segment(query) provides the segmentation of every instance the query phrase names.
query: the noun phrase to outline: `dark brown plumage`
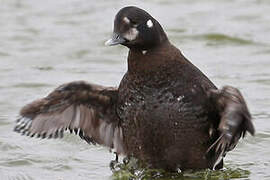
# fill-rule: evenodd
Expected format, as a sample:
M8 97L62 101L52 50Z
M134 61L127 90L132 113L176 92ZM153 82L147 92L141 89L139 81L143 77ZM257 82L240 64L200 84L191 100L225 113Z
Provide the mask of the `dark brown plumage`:
M128 59L128 70L122 80L118 89L99 86L82 82L73 82L61 86L46 97L29 104L22 109L14 131L31 136L50 137L63 137L63 131L69 129L79 134L81 138L92 144L97 143L115 149L117 153L135 157L145 162L149 167L160 168L173 171L178 168L183 169L222 168L224 155L234 148L241 136L244 137L247 131L254 135L255 131L251 120L251 116L241 93L234 87L226 86L220 90L197 68L183 56L181 52L171 44L159 23L146 12L136 7L127 7L120 10L115 19L113 39L107 41L108 45L122 44L130 49Z
M107 88L92 84L88 84L82 81L78 81L65 84L59 87L51 93L45 98L37 100L23 107L20 113L22 117L18 119L15 131L16 131L31 137L54 138L63 137L63 132L68 129L78 135L89 143L96 144L96 143L110 147L115 149L118 154L123 153L122 136L122 131L119 125L119 119L115 111L118 94L117 88Z

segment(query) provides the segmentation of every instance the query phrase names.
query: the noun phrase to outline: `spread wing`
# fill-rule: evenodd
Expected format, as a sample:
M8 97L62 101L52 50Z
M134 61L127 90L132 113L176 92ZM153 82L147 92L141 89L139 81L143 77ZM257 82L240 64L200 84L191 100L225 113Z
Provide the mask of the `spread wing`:
M209 97L213 103L217 108L220 116L220 120L219 124L218 129L220 136L212 145L208 150L208 153L211 149L215 149L215 152L218 154L216 163L214 164L216 165L220 162L227 152L233 149L236 145L241 137L244 137L247 131L252 135L256 134L255 133L255 129L253 124L251 120L251 115L248 109L245 101L242 95L239 90L233 87L229 86L225 86L220 90L211 90L207 92Z
M20 133L31 137L52 138L59 138L63 137L63 132L68 129L76 134L89 143L95 144L97 143L115 149L118 154L123 153L123 147L122 140L123 142L122 130L120 126L118 117L115 108L118 96L118 91L114 88L108 88L87 83L83 81L76 81L62 85L56 89L46 97L35 101L22 108L20 112L20 118L18 119L14 130Z

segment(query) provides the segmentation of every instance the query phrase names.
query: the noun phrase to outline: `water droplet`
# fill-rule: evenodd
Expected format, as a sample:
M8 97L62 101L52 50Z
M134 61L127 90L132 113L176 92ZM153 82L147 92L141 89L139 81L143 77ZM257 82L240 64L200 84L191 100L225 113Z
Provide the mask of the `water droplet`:
M181 101L184 97L185 96L179 96L177 99L177 101Z

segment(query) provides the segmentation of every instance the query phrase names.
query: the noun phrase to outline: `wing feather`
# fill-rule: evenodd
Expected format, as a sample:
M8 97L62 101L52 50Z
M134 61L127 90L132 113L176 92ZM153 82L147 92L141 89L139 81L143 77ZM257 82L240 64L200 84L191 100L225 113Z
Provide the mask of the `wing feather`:
M95 144L97 143L111 148L115 148L118 153L124 153L122 132L117 114L116 113L115 106L117 101L118 93L117 89L113 88L109 88L87 83L83 81L76 81L62 85L56 89L46 97L35 101L23 107L20 113L21 117L18 119L14 131L27 135L31 137L52 138L59 138L63 137L63 132L68 129L76 134L89 143Z
M255 133L255 129L253 124L251 115L248 109L245 101L242 95L239 90L233 87L229 86L225 86L220 90L211 90L207 92L211 100L216 107L219 113L220 117L218 128L219 133L219 137L215 141L209 148L207 152L213 149L217 155L217 159L215 163L214 167L219 164L219 163L229 150L230 151L235 148L240 138L245 136L246 132L248 132L252 135L256 134Z

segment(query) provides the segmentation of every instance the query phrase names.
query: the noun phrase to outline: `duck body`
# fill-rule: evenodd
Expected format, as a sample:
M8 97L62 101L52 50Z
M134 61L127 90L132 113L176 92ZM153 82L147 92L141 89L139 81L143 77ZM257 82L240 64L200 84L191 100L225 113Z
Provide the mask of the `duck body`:
M180 51L168 42L159 48L153 49L144 54L140 51L130 50L128 60L128 71L123 78L119 87L119 95L117 111L122 123L124 143L127 148L127 154L131 154L140 159L144 160L153 167L174 170L178 168L182 169L193 168L207 168L213 165L214 159L206 158L205 153L212 143L210 139L209 130L213 125L215 116L218 116L211 104L206 103L208 98L205 92L206 89L216 88L210 80L204 75L182 55Z

